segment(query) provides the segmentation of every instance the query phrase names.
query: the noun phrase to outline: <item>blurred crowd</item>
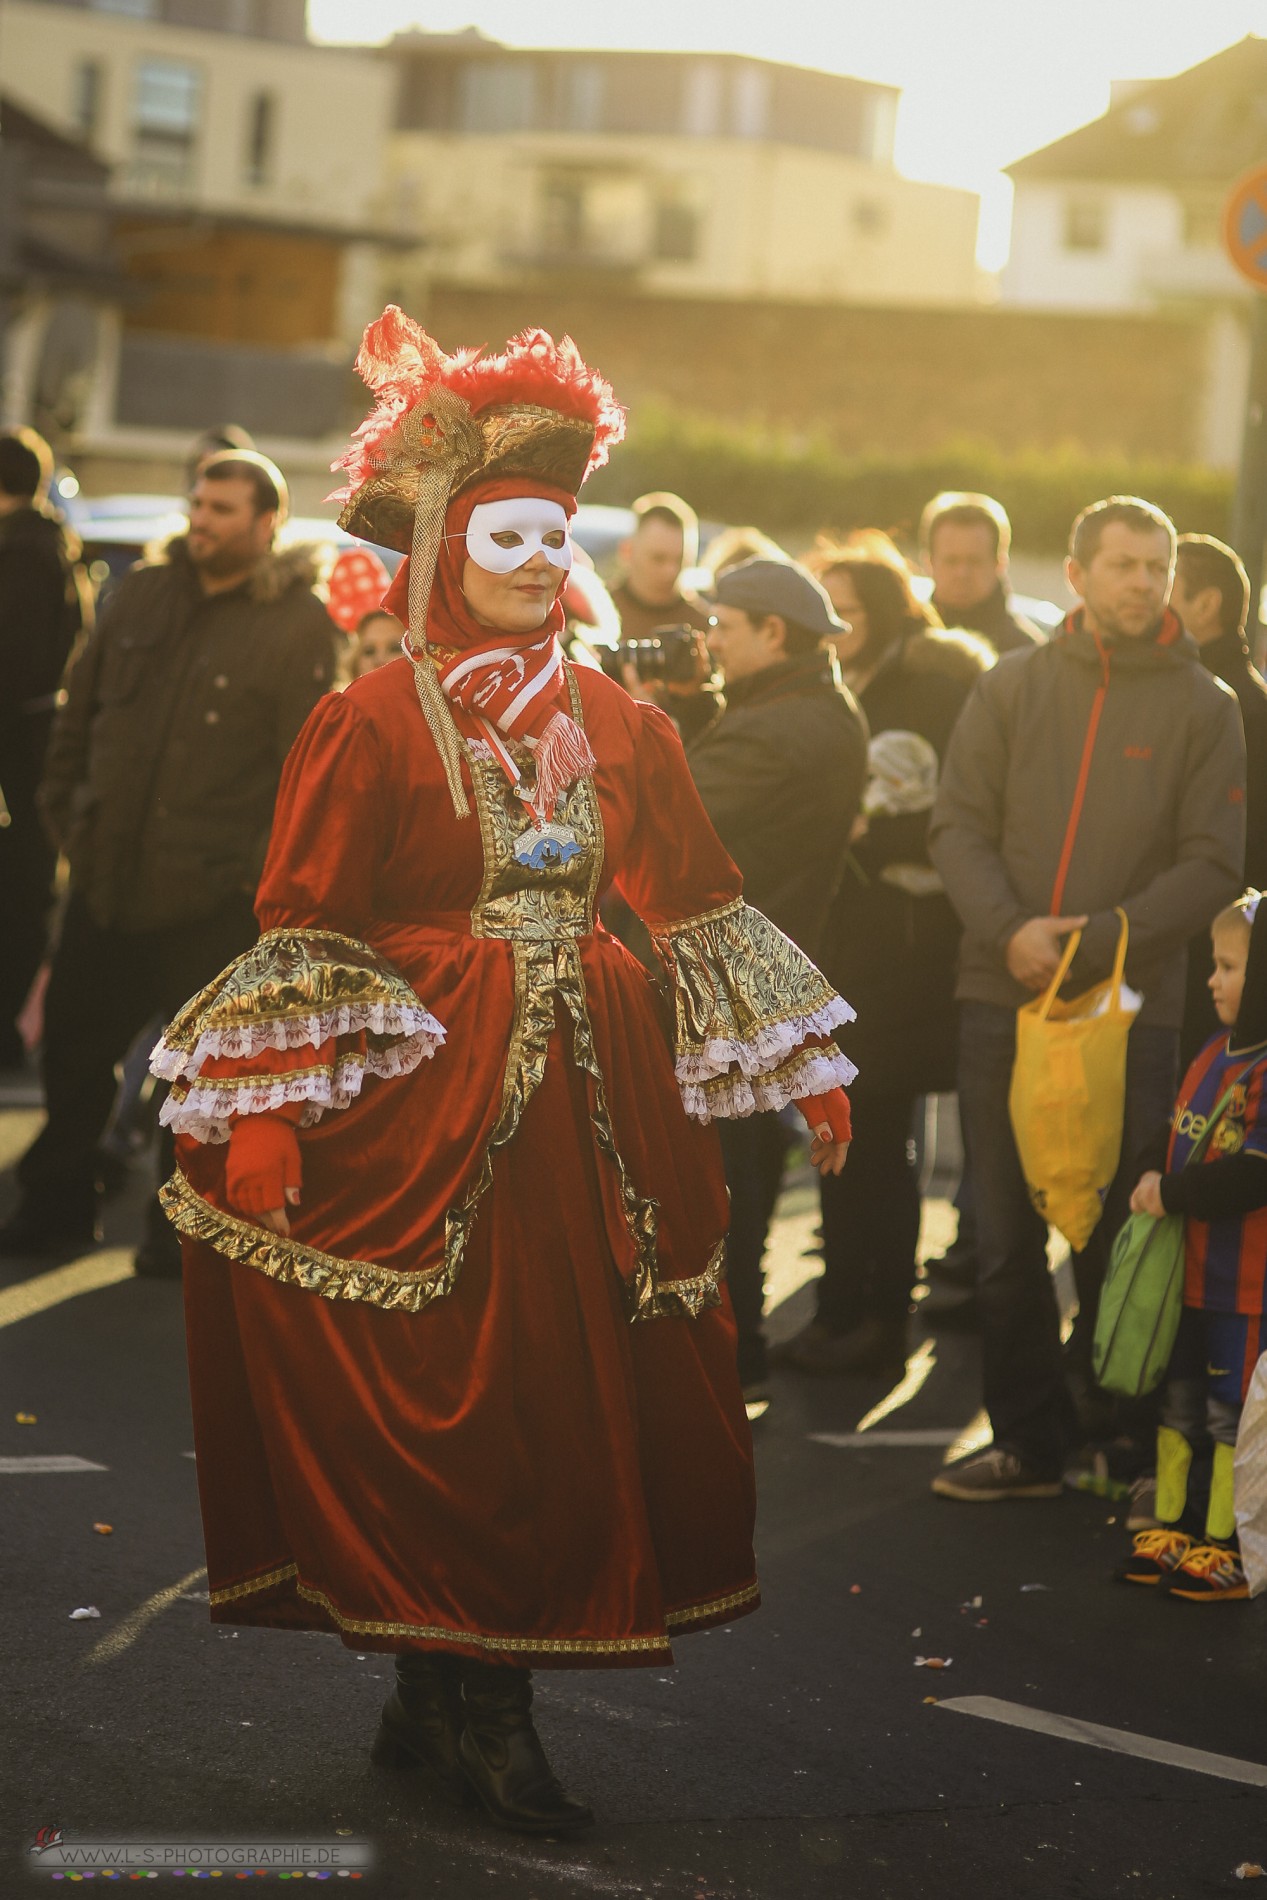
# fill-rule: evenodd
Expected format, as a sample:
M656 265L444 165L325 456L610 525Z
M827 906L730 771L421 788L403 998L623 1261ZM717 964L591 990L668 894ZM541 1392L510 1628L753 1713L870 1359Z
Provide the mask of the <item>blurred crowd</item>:
M857 1014L836 1036L856 1068L850 1163L820 1182L822 1263L812 1318L775 1349L766 1341L764 1260L777 1201L802 1139L795 1116L765 1111L719 1125L732 1207L727 1269L749 1406L770 1403L772 1365L805 1377L901 1376L915 1324L977 1328L992 1446L937 1475L933 1488L956 1502L1054 1498L1072 1481L1130 1500L1126 1578L1205 1600L1249 1593L1237 1546L1230 1459L1259 1348L1267 1254L1267 1011L1255 893L1267 883L1267 688L1251 663L1249 583L1235 552L1135 497L1092 501L1072 525L1067 577L1073 609L1026 617L1010 595L1008 515L983 493L933 496L906 548L881 526L811 534L791 552L755 526L721 525L705 541L689 503L666 491L642 496L605 575L581 549L564 593L571 658L601 668L674 720L708 815L744 876L745 896L819 964ZM130 1159L171 1172L143 1063L159 1026L255 939L253 907L282 761L317 698L399 657L404 626L386 606L392 574L375 552L286 541L287 483L240 430L213 431L191 455L187 525L95 598L74 535L49 498L52 456L31 430L0 435L0 1069L39 1067L48 1119L17 1167L18 1198L0 1232L0 1251L25 1259L89 1248ZM1111 979L1123 928L1133 1013L1122 1085L1120 1161L1090 1238L1071 1257L1077 1316L1060 1310L1052 1237L1022 1166L1009 1106L1019 1011L1039 997L1076 997ZM1183 1222L1184 1317L1170 1370L1151 1392L1127 1400L1097 1385L1092 1340L1113 1240L1131 1212ZM963 1139L957 1239L938 1259L920 1249L926 1103L955 1097ZM179 1246L153 1200L136 1271L178 1275ZM638 921L612 892L603 918L640 955L648 950Z

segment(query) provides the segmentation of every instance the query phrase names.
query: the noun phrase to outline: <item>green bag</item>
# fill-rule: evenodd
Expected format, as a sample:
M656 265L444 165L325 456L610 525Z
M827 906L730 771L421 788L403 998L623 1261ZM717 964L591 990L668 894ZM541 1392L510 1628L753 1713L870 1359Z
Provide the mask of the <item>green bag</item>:
M1164 1376L1172 1353L1182 1308L1184 1269L1184 1218L1180 1215L1131 1214L1116 1236L1098 1306L1092 1351L1094 1374L1102 1389L1136 1399L1154 1390ZM1217 1125L1246 1070L1228 1087L1211 1114L1185 1165L1200 1162Z

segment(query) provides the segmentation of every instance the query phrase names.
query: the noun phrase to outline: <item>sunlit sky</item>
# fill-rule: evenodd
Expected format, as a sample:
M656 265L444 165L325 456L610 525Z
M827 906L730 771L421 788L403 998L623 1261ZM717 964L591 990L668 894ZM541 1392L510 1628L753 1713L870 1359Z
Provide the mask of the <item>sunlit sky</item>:
M1267 35L1267 0L867 0L783 0L755 5L738 0L639 0L637 5L605 8L559 0L437 0L432 8L413 0L309 0L313 35L332 41L378 41L413 25L443 32L471 25L510 45L642 48L735 52L844 72L902 87L895 159L900 170L912 177L966 187L982 194L981 262L997 269L1006 257L1011 192L1000 167L1105 111L1111 79L1165 78L1251 32Z

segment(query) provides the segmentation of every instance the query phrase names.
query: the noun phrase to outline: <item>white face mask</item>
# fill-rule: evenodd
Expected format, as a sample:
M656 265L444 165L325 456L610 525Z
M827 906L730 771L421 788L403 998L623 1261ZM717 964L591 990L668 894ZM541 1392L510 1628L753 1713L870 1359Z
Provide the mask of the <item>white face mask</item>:
M568 531L568 516L560 503L526 495L475 506L465 535L469 557L482 569L497 574L507 574L526 564L540 551L554 567L567 571L573 563L573 550Z

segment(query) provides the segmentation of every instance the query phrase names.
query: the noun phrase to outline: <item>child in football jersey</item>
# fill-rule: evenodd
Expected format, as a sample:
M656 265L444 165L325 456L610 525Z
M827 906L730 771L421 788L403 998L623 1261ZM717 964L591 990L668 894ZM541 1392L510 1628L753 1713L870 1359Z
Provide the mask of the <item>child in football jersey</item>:
M1219 915L1212 926L1214 967L1209 986L1223 1030L1204 1047L1184 1077L1173 1116L1165 1171L1145 1172L1131 1197L1132 1212L1185 1217L1185 1265L1183 1308L1176 1345L1161 1393L1157 1453L1157 1528L1136 1535L1131 1559L1118 1574L1126 1581L1163 1586L1168 1594L1191 1601L1244 1600L1249 1592L1239 1558L1233 1502L1233 1457L1241 1410L1256 1361L1266 1345L1264 1318L1267 1266L1267 907L1252 890ZM1213 1459L1204 1523L1189 1505L1188 1482L1194 1454L1204 1454L1212 1443ZM1183 1165L1217 1110L1216 1123L1200 1162Z

